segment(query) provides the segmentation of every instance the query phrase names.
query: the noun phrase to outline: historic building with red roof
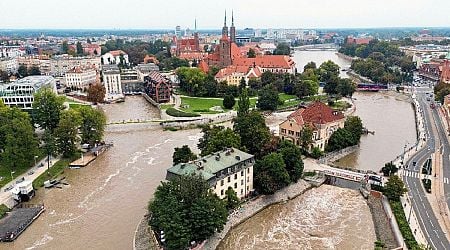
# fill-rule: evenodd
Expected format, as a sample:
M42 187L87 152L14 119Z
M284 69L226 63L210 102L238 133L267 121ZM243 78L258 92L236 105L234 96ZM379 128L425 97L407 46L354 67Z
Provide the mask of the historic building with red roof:
M450 84L450 60L445 60L443 64L442 65L442 71L440 80L445 83Z
M304 127L309 125L313 130L313 142L310 148L317 147L321 150L324 151L330 137L338 128L344 128L345 116L340 112L334 110L327 105L317 100L305 108L302 107L288 116L287 120L279 125L279 134L281 139L291 141L296 145L301 145L301 133Z

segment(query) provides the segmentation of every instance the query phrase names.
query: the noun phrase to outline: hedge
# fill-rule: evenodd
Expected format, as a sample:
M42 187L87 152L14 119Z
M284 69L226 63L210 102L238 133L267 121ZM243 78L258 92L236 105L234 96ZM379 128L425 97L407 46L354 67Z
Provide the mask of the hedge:
M401 203L400 201L394 201L390 200L389 202L395 217L400 230L408 249L420 249L419 245L415 239L413 234L410 228L406 217Z
M174 108L168 108L166 111L167 114L174 117L198 117L201 115L193 113L189 113L178 110Z

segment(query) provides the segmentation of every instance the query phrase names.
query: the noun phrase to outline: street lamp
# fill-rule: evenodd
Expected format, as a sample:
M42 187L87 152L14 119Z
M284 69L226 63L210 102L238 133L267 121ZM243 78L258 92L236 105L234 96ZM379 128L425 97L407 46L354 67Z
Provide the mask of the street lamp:
M36 155L34 156L35 166L37 165L37 161L36 163L38 156Z
M16 171L11 171L11 179L13 182L13 175L15 172Z

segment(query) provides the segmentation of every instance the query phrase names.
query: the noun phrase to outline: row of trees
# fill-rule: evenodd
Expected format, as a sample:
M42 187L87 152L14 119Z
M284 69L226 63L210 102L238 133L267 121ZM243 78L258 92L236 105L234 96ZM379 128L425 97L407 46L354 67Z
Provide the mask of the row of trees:
M450 94L450 85L443 82L441 82L434 87L435 100L442 104L443 104L445 97L446 96Z
M41 72L38 66L33 66L29 68L28 68L24 65L20 65L18 69L17 73L13 74L17 77L20 78L32 75L41 75ZM10 78L11 74L6 71L0 70L0 82L2 82L6 83L10 82Z
M351 68L357 73L363 76L367 77L376 82L385 83L394 83L399 84L405 81L412 81L412 72L415 68L412 58L405 55L399 50L398 45L387 41L372 40L369 44L363 44L359 45L353 44L345 44L340 50L341 53L354 57L358 57L360 59L353 60Z

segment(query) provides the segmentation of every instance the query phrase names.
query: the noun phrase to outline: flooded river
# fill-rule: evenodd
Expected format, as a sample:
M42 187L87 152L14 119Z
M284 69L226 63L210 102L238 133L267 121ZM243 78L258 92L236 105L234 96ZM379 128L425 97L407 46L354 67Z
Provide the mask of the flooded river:
M173 132L162 131L159 127L143 129L136 129L131 125L124 125L123 132L106 132L106 141L115 143L113 147L86 168L75 170L68 170L64 173L70 186L65 186L61 189L39 190L32 203L44 203L47 209L14 243L6 244L0 244L0 249L131 249L135 228L146 212L146 207L155 189L165 177L166 169L171 166L173 148L185 144L195 148L199 137L199 130L192 130ZM138 119L159 117L158 112L140 97L129 97L125 103L105 106L109 120Z
M321 187L307 191L304 195L298 197L284 204L275 205L268 208L233 229L217 249L223 250L236 249L290 249L294 250L301 249L373 249L373 244L376 240L371 214L365 200L358 191L326 185L322 185Z

